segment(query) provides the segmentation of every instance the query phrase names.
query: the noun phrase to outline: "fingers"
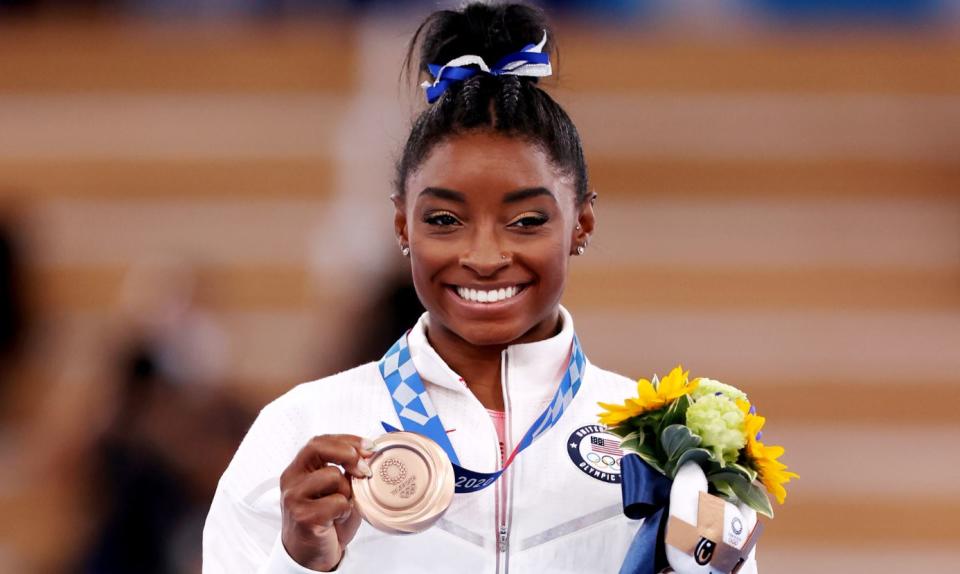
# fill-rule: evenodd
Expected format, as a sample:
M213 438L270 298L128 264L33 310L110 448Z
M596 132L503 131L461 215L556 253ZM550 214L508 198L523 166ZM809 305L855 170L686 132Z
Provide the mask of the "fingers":
M303 527L312 528L331 528L335 522L347 519L353 512L352 505L347 497L337 493L313 500L300 500L298 504L292 505L284 509L284 513L295 523ZM320 534L320 532L313 533Z
M297 487L300 496L307 499L316 499L333 494L339 494L348 498L352 498L352 490L350 482L340 470L333 466L327 466L321 469L314 471L305 476Z
M303 506L299 519L302 524L309 524L321 528L331 528L336 523L348 520L353 513L353 506L348 497L338 493L313 500Z
M321 435L313 438L301 449L288 469L297 470L308 473L323 468L330 463L340 465L346 472L358 477L366 477L372 475L369 466L363 458L374 454L372 441L352 435Z
M367 438L361 437L355 435L341 434L336 434L332 435L322 435L335 440L339 440L347 443L353 446L361 453L361 456L367 457L371 456L375 453L373 441Z
M280 477L281 496L282 534L283 543L288 552L299 564L325 571L336 565L346 544L352 539L360 523L360 514L354 510L350 477L367 477L373 475L365 458L374 454L372 441L352 435L320 435L312 438L299 452Z

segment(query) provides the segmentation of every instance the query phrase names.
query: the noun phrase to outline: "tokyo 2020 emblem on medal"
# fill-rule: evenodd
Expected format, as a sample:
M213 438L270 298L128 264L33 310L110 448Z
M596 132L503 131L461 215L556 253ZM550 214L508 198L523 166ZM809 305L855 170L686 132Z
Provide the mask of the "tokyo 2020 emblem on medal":
M620 460L624 453L620 448L620 438L608 432L601 425L587 425L575 430L570 436L567 442L567 451L572 461L582 472L596 479L610 483L621 483L621 478Z
M454 469L444 450L433 441L418 434L407 432L392 432L381 436L374 441L376 453L369 462L373 475L369 478L352 478L352 485L356 506L365 520L378 529L391 533L415 533L426 529L442 516L452 500L454 492Z

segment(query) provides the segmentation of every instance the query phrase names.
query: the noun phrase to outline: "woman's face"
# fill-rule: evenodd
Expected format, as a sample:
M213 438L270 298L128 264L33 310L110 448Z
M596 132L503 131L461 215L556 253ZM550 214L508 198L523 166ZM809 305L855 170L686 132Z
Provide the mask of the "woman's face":
M397 199L396 227L401 243L409 246L413 279L418 295L431 317L431 330L441 329L475 346L502 345L551 337L557 324L559 303L564 288L569 257L593 230L594 221L591 201L577 207L572 178L562 175L538 147L520 139L487 133L477 133L453 137L434 147L419 169L408 177L404 200Z

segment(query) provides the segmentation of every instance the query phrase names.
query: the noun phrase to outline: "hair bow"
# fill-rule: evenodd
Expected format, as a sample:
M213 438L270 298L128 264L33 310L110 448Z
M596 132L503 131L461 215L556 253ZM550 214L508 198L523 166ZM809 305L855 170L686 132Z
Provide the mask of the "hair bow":
M501 58L491 69L480 56L472 55L464 55L453 59L442 66L434 64L428 65L429 72L434 78L433 82L425 81L421 86L425 91L428 103L433 103L455 82L461 82L481 72L496 76L503 75L511 75L533 77L544 77L552 75L552 69L549 59L549 54L541 53L547 41L547 34L545 30L540 43L527 45L520 51Z

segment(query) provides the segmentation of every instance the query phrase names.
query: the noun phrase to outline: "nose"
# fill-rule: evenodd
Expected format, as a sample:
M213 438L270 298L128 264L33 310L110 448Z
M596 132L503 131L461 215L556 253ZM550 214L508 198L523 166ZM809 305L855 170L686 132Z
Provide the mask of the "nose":
M478 230L474 234L466 249L459 258L459 264L471 270L479 276L484 277L494 276L501 270L509 266L512 262L512 255L503 252L495 232Z

